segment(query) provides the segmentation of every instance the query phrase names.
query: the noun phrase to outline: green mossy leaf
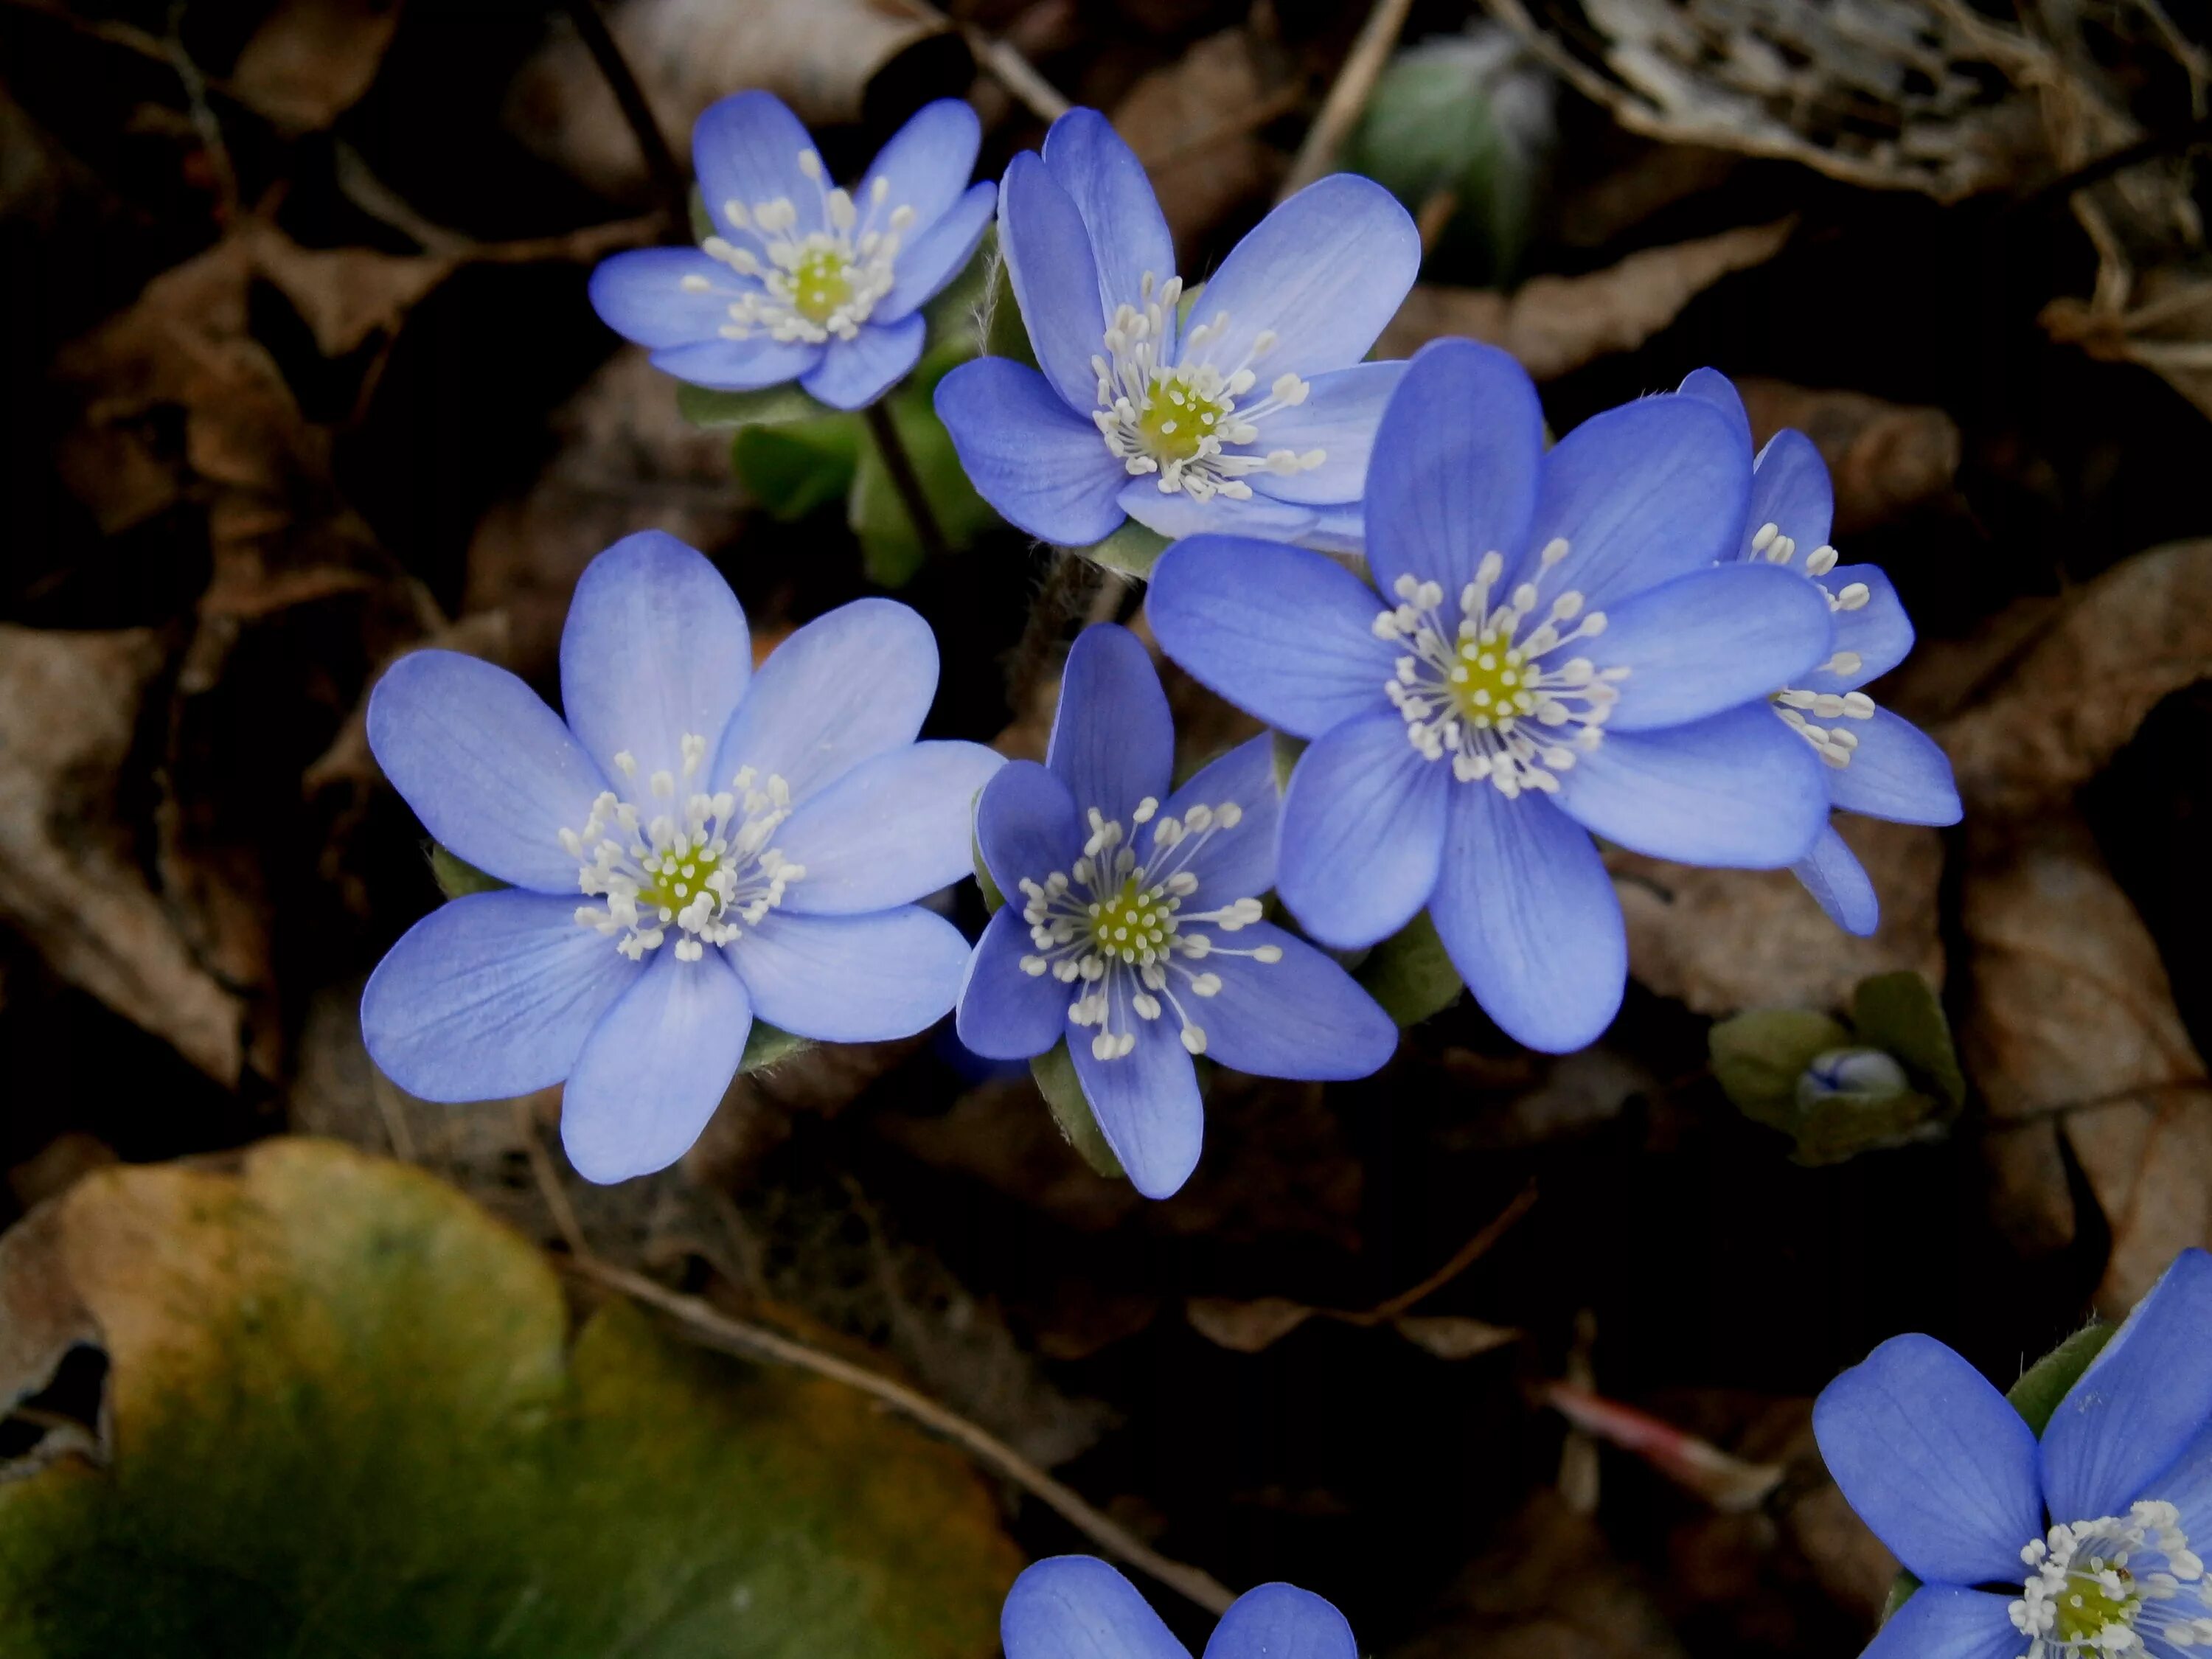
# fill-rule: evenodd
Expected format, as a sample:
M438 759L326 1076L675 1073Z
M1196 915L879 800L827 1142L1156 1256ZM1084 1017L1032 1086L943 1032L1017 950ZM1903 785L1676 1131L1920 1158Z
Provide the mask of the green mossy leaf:
M1401 1028L1410 1027L1454 1005L1464 988L1425 909L1398 933L1375 946L1352 975Z
M1111 1178L1126 1178L1126 1174L1097 1122L1077 1073L1065 1039L1045 1054L1034 1058L1030 1063L1033 1076L1063 1135L1095 1172Z
M433 876L441 893L449 901L473 894L501 890L508 885L455 856L438 843L432 842L428 854Z
M996 1610L1019 1559L999 1528L995 1502L957 1455L832 1382L707 1355L665 1334L626 1302L602 1306L571 1346L562 1291L542 1256L458 1193L419 1171L327 1143L281 1139L251 1148L235 1174L163 1165L109 1169L62 1198L52 1255L31 1266L64 1277L102 1331L111 1361L112 1467L66 1459L0 1488L0 1650L16 1659L112 1659L120 1655L408 1655L412 1659L980 1659L996 1651Z
M1964 1105L1966 1084L1945 1014L1934 991L1917 973L1908 970L1873 976L1861 981L1855 990L1852 1013L1859 1043L1887 1051L1937 1093L1954 1112Z
M1798 1121L1797 1080L1814 1058L1824 1052L1850 1044L1850 1034L1840 1023L1825 1015L1801 1010L1775 1009L1751 1011L1716 1024L1709 1032L1709 1049L1715 1077L1736 1107L1755 1121L1794 1133Z

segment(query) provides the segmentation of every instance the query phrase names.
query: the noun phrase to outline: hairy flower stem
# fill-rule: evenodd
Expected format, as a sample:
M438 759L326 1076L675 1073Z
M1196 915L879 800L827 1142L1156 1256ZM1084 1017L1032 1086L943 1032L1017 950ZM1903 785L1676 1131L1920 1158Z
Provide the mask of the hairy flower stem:
M948 551L948 545L931 509L909 455L882 399L877 400L863 410L870 433L885 464L885 467L926 556L934 560Z
M673 226L686 227L690 218L690 187L687 174L671 149L632 71L599 9L598 0L565 0L565 8L638 143L646 165Z
M1054 650L1070 619L1079 613L1103 577L1099 568L1077 550L1054 549L1053 562L1030 610L1024 632L1007 668L1007 702L1018 718L1030 708L1054 658Z

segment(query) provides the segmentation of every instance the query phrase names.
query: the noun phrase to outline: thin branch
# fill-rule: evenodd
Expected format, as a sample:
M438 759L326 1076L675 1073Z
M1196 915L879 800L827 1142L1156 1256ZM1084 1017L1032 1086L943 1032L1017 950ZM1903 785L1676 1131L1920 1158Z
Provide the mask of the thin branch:
M1451 1258L1420 1282L1374 1308L1367 1317L1373 1322L1382 1322L1403 1314L1448 1284L1492 1249L1535 1204L1538 1194L1534 1182L1526 1186L1498 1215L1472 1237Z
M1412 0L1376 0L1277 193L1279 202L1323 176L1360 117L1405 24Z
M571 1255L580 1261L591 1259L592 1253L556 1169L543 1143L534 1114L526 1097L516 1097L511 1103L514 1121L541 1196Z
M931 508L908 451L882 398L866 407L863 416L891 481L926 556L933 560L948 552L948 544Z
M975 26L955 20L926 0L900 0L905 10L920 21L960 32L979 65L1042 121L1050 123L1066 112L1073 106L1015 47Z
M1218 1616L1235 1599L1234 1594L1203 1570L1160 1555L1068 1487L1026 1460L1001 1441L927 1397L866 1367L804 1345L772 1330L730 1317L699 1298L672 1291L649 1279L586 1255L568 1265L580 1276L670 1316L702 1345L743 1357L793 1367L856 1389L963 1449L979 1462L1007 1478L1044 1503L1104 1551Z
M647 168L675 226L685 226L690 215L689 177L675 157L641 87L599 9L597 0L565 0L565 8L637 140Z

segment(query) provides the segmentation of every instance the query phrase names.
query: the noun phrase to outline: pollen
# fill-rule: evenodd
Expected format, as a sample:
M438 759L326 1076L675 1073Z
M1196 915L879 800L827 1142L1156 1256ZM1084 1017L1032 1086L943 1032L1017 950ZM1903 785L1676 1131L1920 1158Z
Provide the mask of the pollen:
M1203 452L1206 438L1219 435L1223 422L1233 406L1226 397L1210 397L1171 373L1164 373L1157 377L1135 425L1138 445L1157 461L1189 462Z
M831 246L812 250L800 258L788 276L792 307L817 325L826 324L853 299L849 264L840 251Z
M1091 931L1097 949L1103 955L1133 966L1158 957L1176 927L1174 908L1164 888L1140 889L1133 876L1125 879L1116 894L1091 907Z
M1446 678L1452 701L1463 718L1479 731L1505 726L1516 718L1534 713L1536 697L1530 687L1531 676L1524 653L1487 635L1462 642Z

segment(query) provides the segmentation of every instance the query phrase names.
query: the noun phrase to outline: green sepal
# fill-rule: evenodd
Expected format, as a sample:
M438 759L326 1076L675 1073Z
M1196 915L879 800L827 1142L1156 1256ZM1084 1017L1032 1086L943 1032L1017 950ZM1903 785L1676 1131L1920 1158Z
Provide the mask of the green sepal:
M1115 532L1095 544L1069 550L1103 568L1139 580L1147 579L1160 553L1170 544L1168 539L1133 520L1127 520Z
M1753 1010L1716 1024L1709 1033L1709 1052L1715 1077L1732 1103L1753 1120L1794 1134L1798 1119L1796 1082L1816 1057L1828 1050L1850 1046L1852 1036L1839 1022L1824 1014L1794 1009Z
M1854 992L1852 1016L1858 1043L1888 1052L1921 1082L1930 1085L1954 1112L1965 1103L1966 1085L1944 1012L1934 991L1917 971L1905 970L1868 977L1860 982Z
M1915 1138L1914 1132L1940 1112L1937 1101L1917 1090L1834 1091L1801 1103L1799 1120L1790 1127L1797 1141L1793 1160L1811 1168L1843 1162L1861 1152L1904 1144Z
M991 875L982 854L979 842L971 826L971 856L975 880L988 915L994 915L1006 903L1006 896Z
M678 387L678 410L690 423L705 429L735 429L760 425L776 425L838 416L838 411L831 410L803 391L794 381L753 391L720 391L684 383Z
M1401 1029L1411 1027L1454 1005L1463 988L1462 980L1449 959L1428 913L1424 909L1401 930L1375 946L1352 975Z
M720 229L714 223L700 188L696 183L686 192L690 228L695 242L703 245L708 238L720 234Z
M1287 792L1291 775L1299 758L1310 745L1308 741L1275 730L1271 734L1273 777L1279 793Z
M756 1018L750 1030L738 1066L739 1075L757 1072L817 1046L814 1040L799 1036Z
M1031 1073L1060 1131L1090 1168L1103 1177L1126 1179L1126 1173L1102 1132L1076 1072L1065 1039L1030 1061Z
M444 896L449 901L479 893L502 890L509 885L459 859L441 845L431 842L428 849L428 859L434 881Z

